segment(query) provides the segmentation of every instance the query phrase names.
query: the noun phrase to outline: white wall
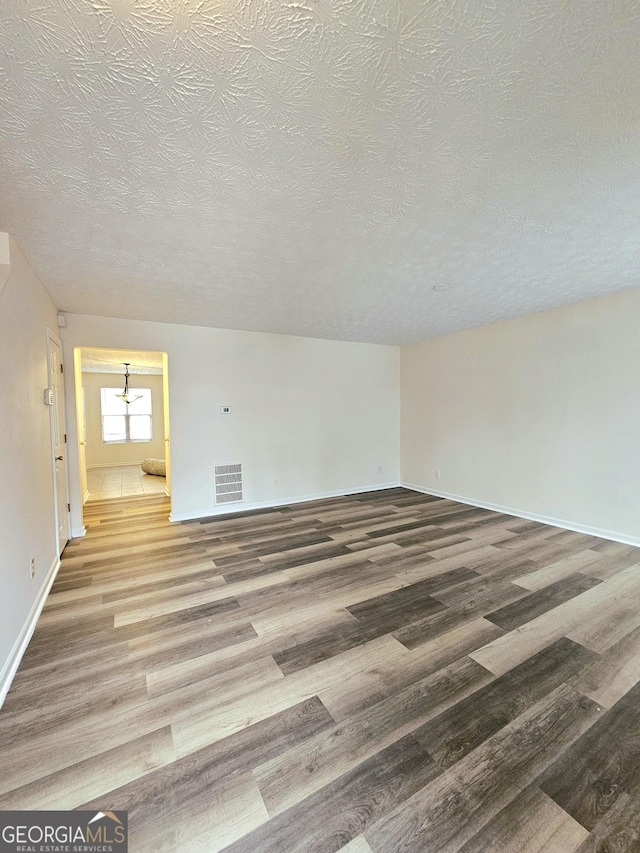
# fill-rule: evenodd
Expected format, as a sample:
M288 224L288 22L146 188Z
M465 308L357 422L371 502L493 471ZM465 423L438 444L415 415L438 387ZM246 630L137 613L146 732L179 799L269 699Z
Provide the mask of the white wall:
M134 375L130 381L132 389L139 388L150 388L152 396L152 440L148 442L132 442L105 444L102 439L102 425L100 391L101 387L116 387L122 390L124 379L116 374L86 372L82 375L84 390L86 430L86 467L137 463L146 457L164 458L164 429L162 381L162 375Z
M49 409L43 402L43 392L48 383L46 330L48 325L57 334L56 308L22 255L15 241L10 240L11 265L7 283L0 296L0 436L0 587L0 704L12 668L19 660L20 644L29 628L29 618L34 612L57 564ZM31 557L35 558L35 578L31 580L29 566Z
M172 518L182 519L215 513L213 471L215 463L243 463L246 507L359 490L399 482L399 350L394 347L337 342L285 336L67 314L67 327L63 332L66 357L71 360L74 346L165 351L168 355L172 474ZM72 494L72 521L74 529L81 529L81 502L78 488ZM75 434L74 387L68 387L68 423ZM72 486L77 480L77 456L72 435ZM231 406L231 415L220 414L222 405Z
M551 519L569 527L599 531L614 538L640 544L640 288L629 291L424 342L402 349L402 481L426 490L508 509L521 515ZM441 470L440 480L434 477L435 468Z

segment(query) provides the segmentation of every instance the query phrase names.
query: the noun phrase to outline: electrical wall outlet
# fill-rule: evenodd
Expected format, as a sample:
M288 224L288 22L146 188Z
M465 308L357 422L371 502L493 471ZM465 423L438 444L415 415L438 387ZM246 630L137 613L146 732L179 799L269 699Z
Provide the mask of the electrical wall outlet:
M383 473L383 466L378 466L377 471L378 469L378 473Z
M441 473L440 474L440 469L435 469L434 471L434 475L436 479L440 479Z
M35 559L33 556L30 561L30 574L31 578L35 578Z

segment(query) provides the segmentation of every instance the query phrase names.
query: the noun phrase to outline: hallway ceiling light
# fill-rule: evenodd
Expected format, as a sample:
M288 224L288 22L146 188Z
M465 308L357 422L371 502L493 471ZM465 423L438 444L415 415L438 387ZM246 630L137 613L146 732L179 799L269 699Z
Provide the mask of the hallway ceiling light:
M116 396L124 401L127 405L139 399L143 395L137 395L131 396L129 385L129 369L130 363L123 363L125 367L124 380L125 380L123 393L116 395Z

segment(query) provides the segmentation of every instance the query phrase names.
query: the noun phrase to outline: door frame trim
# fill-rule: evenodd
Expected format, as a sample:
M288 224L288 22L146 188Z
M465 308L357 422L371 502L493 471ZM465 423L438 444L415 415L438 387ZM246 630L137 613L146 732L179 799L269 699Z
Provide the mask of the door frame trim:
M64 545L61 549L59 530L60 526L60 520L58 511L59 501L57 476L56 475L54 406L49 406L50 441L54 506L54 518L56 553L60 558ZM63 356L63 348L61 340L48 326L46 330L47 338L47 375L48 387L51 388L51 341L59 348L61 360ZM66 436L65 390L64 373L62 370L60 377L61 389L59 404L61 408L63 426ZM69 478L68 453L65 449L65 456L64 463L66 471L66 503L68 507L70 503L69 496ZM71 534L71 525L70 512L67 510L67 527L70 538Z

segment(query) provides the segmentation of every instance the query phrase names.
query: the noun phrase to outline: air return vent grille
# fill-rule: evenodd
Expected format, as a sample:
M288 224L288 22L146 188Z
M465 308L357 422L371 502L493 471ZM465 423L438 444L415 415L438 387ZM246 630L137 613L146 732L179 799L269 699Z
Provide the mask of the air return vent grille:
M223 504L243 502L242 474L242 468L241 464L215 465L215 500L216 504Z

